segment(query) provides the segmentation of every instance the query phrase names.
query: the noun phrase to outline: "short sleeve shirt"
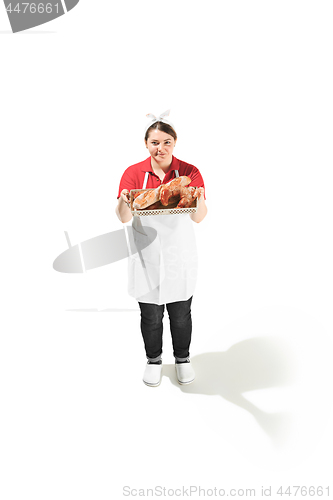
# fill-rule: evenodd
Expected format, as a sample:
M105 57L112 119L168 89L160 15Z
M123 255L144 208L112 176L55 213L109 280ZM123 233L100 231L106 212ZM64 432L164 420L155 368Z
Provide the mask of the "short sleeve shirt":
M205 188L204 182L199 170L194 166L178 159L173 156L171 165L162 182L159 178L153 171L151 165L151 159L150 155L147 159L139 163L133 165L127 168L122 176L119 187L117 199L119 198L122 190L127 188L130 192L133 189L142 189L146 172L149 172L146 188L154 189L161 185L161 183L165 184L175 178L175 170L178 170L180 176L187 176L191 178L191 182L188 186L201 187Z

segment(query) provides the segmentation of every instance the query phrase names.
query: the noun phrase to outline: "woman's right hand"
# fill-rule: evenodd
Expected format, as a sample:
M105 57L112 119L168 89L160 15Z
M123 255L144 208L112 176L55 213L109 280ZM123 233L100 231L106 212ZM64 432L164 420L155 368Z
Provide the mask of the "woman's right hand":
M122 223L126 223L132 219L132 216L130 208L130 195L128 190L127 189L123 189L120 194L119 198L118 199L118 203L116 208L116 212L117 216Z
M127 204L128 207L129 205L130 199L130 195L128 190L127 189L123 189L120 194L121 194L121 199L122 197L123 202Z

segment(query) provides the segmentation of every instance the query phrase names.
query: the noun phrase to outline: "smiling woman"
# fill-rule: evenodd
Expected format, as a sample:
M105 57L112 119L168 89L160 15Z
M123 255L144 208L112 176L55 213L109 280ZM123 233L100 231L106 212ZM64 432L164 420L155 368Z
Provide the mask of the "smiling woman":
M171 125L163 122L156 122L147 129L145 136L145 143L151 155L153 167L161 168L166 172L172 161L172 153L177 141L177 134Z
M152 120L146 128L144 141L150 155L147 159L126 169L120 182L116 212L121 222L128 222L133 218L129 205L129 194L131 189L152 189L146 197L150 199L150 203L154 203L158 197L165 206L170 196L185 192L190 196L195 196L198 200L197 211L189 214L155 215L145 216L143 225L140 215L135 215L132 224L132 238L130 248L135 250L135 256L129 258L129 293L138 300L141 312L141 329L148 361L143 379L146 385L158 386L161 380L162 362L162 339L164 307L166 306L169 316L177 378L180 384L188 384L193 382L195 375L189 359L189 352L192 330L191 307L197 272L197 257L195 237L191 220L198 223L206 217L207 210L204 193L204 180L196 167L173 157L173 151L177 141L177 135L172 125L166 118L169 113L165 112L158 119L153 115L147 115ZM146 244L148 228L154 228L158 237L150 244Z

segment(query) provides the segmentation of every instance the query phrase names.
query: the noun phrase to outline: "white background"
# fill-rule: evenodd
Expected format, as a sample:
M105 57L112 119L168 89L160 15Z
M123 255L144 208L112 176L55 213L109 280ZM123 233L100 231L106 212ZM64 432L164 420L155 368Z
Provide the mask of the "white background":
M4 7L0 10L1 77L0 81L1 145L1 407L1 497L5 499L122 499L124 485L136 490L160 486L173 489L192 486L207 488L255 488L258 497L262 488L272 486L272 498L288 498L277 495L278 486L332 486L332 368L332 187L333 39L331 2L285 1L162 1L92 2L82 0L74 10L47 25L12 35ZM120 177L127 166L146 158L143 136L147 113L160 114L168 108L179 137L175 156L199 167L206 184L208 216L195 227L200 257L200 275L193 303L193 336L191 353L198 380L182 390L175 380L170 334L165 321L164 376L160 388L148 388L141 382L145 363L137 303L127 295L127 262L123 261L79 275L56 273L51 264L66 248L65 229L73 244L122 227L114 212ZM214 352L222 364L205 379L199 360L214 360ZM271 353L278 346L276 367Z

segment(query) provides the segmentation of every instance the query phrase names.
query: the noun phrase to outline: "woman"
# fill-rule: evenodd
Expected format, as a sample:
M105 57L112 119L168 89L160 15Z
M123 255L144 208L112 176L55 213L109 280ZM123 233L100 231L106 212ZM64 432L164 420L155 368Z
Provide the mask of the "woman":
M177 379L180 384L188 384L194 381L195 374L190 362L189 353L192 332L191 305L196 278L197 262L195 239L192 221L200 223L207 214L202 176L197 168L174 157L173 151L177 141L177 135L172 125L167 119L169 110L157 118L153 115L147 115L151 120L146 128L144 141L150 155L147 159L126 169L120 181L116 213L121 222L126 223L132 219L132 215L129 206L129 193L131 189L156 188L179 176L187 176L191 178L191 185L199 189L197 212L187 214L139 216L133 217L131 235L131 248L135 250L129 260L129 291L138 301L141 312L141 329L148 361L144 372L143 381L147 386L158 386L161 380L162 364L162 342L164 306L166 306L169 315Z

